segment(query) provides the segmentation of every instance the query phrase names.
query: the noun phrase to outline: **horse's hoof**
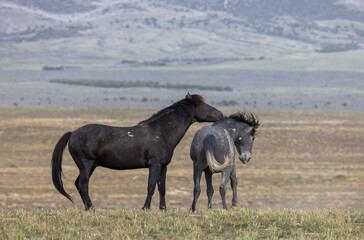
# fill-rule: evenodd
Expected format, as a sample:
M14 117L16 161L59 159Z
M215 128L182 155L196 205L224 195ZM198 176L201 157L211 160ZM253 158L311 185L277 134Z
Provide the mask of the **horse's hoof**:
M84 210L90 212L96 213L94 212L96 212L96 208L95 210L94 206L92 206L87 209Z
M165 207L160 207L160 210L163 211L167 211L167 208Z
M142 210L147 211L145 210L150 210L150 207L144 206L143 206Z

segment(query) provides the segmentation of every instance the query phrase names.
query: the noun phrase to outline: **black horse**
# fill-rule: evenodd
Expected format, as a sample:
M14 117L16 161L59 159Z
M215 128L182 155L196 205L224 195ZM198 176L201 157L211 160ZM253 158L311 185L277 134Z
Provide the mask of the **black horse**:
M222 172L222 177L220 187L220 194L222 198L223 208L227 209L225 197L228 180L231 179L231 187L233 191L232 207L237 206L237 183L235 161L235 155L234 144L236 148L240 159L244 164L250 161L252 153L252 148L256 130L261 125L254 114L247 112L238 112L215 123L211 126L206 126L200 129L195 135L191 145L190 155L193 162L194 171L193 175L194 181L194 197L191 210L195 212L196 203L200 193L200 181L203 170L204 171L207 184L208 208L212 208L212 196L214 192L212 184L212 174L216 172Z
M62 179L62 156L67 143L69 151L79 170L79 175L76 180L75 184L82 198L86 211L94 208L89 196L88 189L89 180L96 167L100 166L117 170L143 168L149 168L148 189L148 194L143 209L150 209L151 201L157 182L160 195L160 209L166 210L165 195L165 185L167 166L170 162L175 148L180 141L191 124L195 122L213 122L222 119L223 115L220 111L205 103L202 97L198 95L191 95L188 93L185 98L158 112L148 119L132 127L114 127L96 124L91 124L83 126L72 132L65 133L58 142L55 147L52 158L52 177L54 185L59 192L73 202L72 198L64 189Z

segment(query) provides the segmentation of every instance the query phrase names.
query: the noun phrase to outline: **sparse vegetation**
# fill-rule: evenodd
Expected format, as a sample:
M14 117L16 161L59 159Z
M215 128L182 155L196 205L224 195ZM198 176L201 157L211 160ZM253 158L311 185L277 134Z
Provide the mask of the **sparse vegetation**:
M34 0L30 2L26 0L14 0L12 1L21 5L26 6L33 8L56 13L68 14L73 13L79 13L89 11L95 9L95 6L94 6L90 4L85 4L79 1L71 0L66 1L58 0L54 0L51 2L44 1L40 0Z
M123 66L130 66L134 67L147 66L159 66L180 65L209 65L222 63L227 62L231 62L238 61L241 59L237 58L195 58L191 59L159 59L151 61L143 61L127 60L123 60L119 63ZM264 57L260 57L258 60L264 60ZM244 59L247 60L255 60L257 59L251 58L249 59Z
M47 66L47 65L43 67L42 70L47 71L57 71L64 70L64 67L62 66Z
M156 210L149 211L135 210L120 210L112 211L106 210L89 213L71 210L66 211L46 210L1 210L0 211L0 239L90 239L241 239L360 239L364 238L364 213L360 212L336 211L317 210L313 211L265 210L234 209L227 211L220 210L191 212L185 209L172 210L167 212L163 212Z
M224 100L220 102L216 102L217 105L226 106L232 106L239 105L239 103L237 101L233 100Z
M360 47L358 44L354 43L342 43L338 44L330 43L326 43L321 46L321 49L316 50L316 51L321 53L336 52L347 51L360 49Z
M157 82L149 81L123 81L101 80L77 80L59 79L55 79L48 82L55 83L66 84L86 86L100 87L111 88L138 88L142 87L155 88L180 89L208 90L215 91L232 91L232 87L214 86L193 85L187 84L173 84L169 83L165 84L161 84Z

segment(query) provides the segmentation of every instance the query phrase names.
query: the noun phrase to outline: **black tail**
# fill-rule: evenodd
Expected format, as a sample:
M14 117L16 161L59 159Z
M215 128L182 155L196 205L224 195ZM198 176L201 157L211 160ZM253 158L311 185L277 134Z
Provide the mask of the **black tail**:
M58 191L72 202L73 202L72 197L64 190L62 178L62 168L61 163L62 165L62 160L63 152L65 148L72 133L73 132L66 132L60 139L56 145L53 152L51 164L52 166L52 177L53 183L55 187Z

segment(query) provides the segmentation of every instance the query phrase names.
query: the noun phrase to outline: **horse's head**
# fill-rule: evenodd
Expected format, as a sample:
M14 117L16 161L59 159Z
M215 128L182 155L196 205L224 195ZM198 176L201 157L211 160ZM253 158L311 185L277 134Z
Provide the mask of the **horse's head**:
M239 158L242 162L244 164L249 162L251 158L252 154L252 149L255 137L256 131L260 124L255 115L251 113L247 112L241 112L243 113L238 112L238 113L231 115L229 118L235 119L236 126L234 127L234 131L233 135L234 143L239 155Z
M234 142L234 143L239 155L239 158L244 164L249 162L251 158L252 154L252 149L255 137L255 129L251 127L249 127L240 133L238 133L237 137Z
M190 95L188 92L185 99L186 99L194 103L195 108L194 115L194 119L198 122L214 122L219 120L223 118L223 116L222 112L211 106L205 103L203 98L199 95Z

